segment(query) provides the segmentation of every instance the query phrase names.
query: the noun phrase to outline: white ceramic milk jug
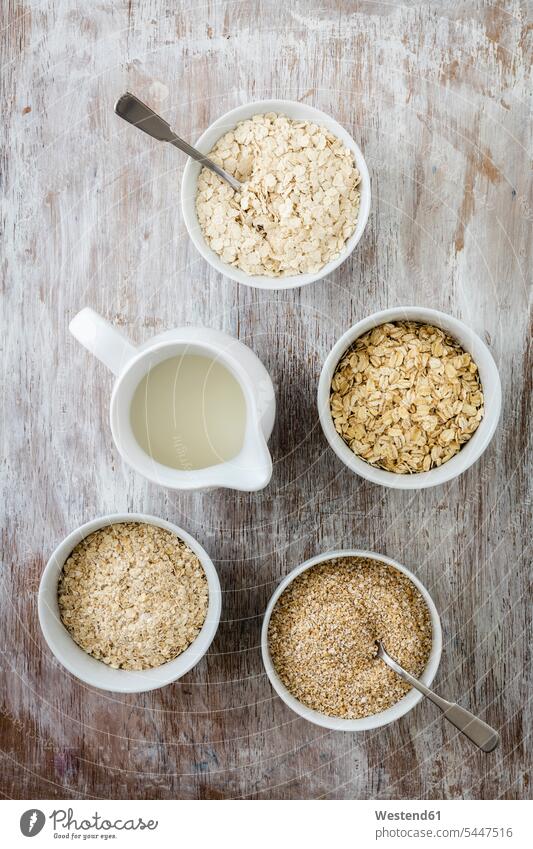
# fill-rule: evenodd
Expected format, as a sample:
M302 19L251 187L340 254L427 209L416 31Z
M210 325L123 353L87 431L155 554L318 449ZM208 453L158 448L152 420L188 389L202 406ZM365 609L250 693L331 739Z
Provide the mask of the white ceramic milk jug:
M267 445L275 419L275 396L270 376L256 355L244 344L221 331L198 327L182 327L161 334L139 347L135 347L123 334L90 308L85 308L70 322L70 330L74 337L109 368L116 376L110 404L110 417L112 434L117 447L124 460L146 478L167 488L193 490L221 487L245 491L256 491L266 487L272 475L272 461ZM190 356L206 357L227 369L240 386L244 400L245 417L241 449L230 459L202 468L187 469L175 468L157 461L141 447L133 431L130 410L137 387L152 369L168 358ZM187 397L177 401L186 405Z

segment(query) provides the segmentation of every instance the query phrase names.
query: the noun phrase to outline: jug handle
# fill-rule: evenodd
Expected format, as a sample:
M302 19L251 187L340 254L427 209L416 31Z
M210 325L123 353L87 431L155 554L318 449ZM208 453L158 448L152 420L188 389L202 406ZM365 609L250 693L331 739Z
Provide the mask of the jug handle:
M73 318L69 325L69 329L72 334L80 343L103 363L117 376L122 372L126 364L136 354L136 349L122 333L91 308L84 308Z

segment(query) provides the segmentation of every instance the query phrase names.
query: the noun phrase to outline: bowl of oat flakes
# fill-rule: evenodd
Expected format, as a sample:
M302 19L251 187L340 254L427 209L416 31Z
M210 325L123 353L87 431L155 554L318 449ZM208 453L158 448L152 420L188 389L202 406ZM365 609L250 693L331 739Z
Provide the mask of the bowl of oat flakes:
M206 130L195 145L243 183L243 190L236 193L220 178L191 159L185 165L182 182L181 198L184 221L193 243L209 264L226 277L256 288L285 289L302 286L325 277L347 259L361 238L369 215L371 196L368 169L359 147L344 128L325 113L301 103L281 100L270 100L247 104L226 113Z
M382 727L402 717L423 699L422 694L411 688L377 657L376 639L382 640L389 653L429 688L438 670L442 647L442 633L439 615L429 593L418 579L404 566L392 559L372 552L356 550L338 550L314 557L294 569L279 585L268 604L262 627L262 656L267 675L274 689L287 706L307 720L329 729L356 732Z
M202 546L184 530L162 519L142 514L116 514L98 518L73 531L54 551L42 575L38 599L39 622L46 642L57 659L69 672L89 685L112 692L135 693L156 689L179 679L200 661L209 648L219 624L221 609L221 588L214 565Z
M478 335L461 321L437 310L415 307L399 307L376 313L354 325L340 338L326 358L320 377L317 398L320 422L327 440L339 458L355 473L375 483L398 489L422 489L450 481L466 471L483 453L493 437L501 413L501 385L497 367L488 348Z

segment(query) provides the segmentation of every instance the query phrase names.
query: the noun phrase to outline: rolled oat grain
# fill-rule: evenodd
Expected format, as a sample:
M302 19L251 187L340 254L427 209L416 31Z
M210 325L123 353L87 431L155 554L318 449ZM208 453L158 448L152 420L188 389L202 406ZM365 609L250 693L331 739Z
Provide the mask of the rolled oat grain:
M107 526L89 535L77 545L65 563L58 584L58 600L61 620L77 644L90 655L114 668L141 670L157 667L175 658L185 650L197 636L205 620L208 606L208 587L206 575L198 558L185 542L169 531L146 523L126 522Z
M331 413L336 430L353 452L371 465L399 474L426 472L445 463L454 456L476 431L484 413L484 398L476 364L458 342L439 328L430 325L404 321L382 324L361 336L345 353L336 367L332 381L330 400Z
M317 272L339 254L356 227L360 200L360 177L351 151L325 128L310 122L293 120L283 115L268 113L257 115L238 124L236 128L218 140L208 156L245 184L241 192L236 192L210 170L203 168L199 177L196 205L198 220L207 243L222 260L250 274L274 277Z
M268 645L273 664L283 684L303 705L330 716L357 719L386 710L402 698L411 687L376 657L376 639L382 640L387 650L406 670L419 677L427 664L432 644L432 630L429 610L421 594L407 576L387 564L368 558L345 557L326 561L303 572L290 584L277 601L271 616L268 632Z

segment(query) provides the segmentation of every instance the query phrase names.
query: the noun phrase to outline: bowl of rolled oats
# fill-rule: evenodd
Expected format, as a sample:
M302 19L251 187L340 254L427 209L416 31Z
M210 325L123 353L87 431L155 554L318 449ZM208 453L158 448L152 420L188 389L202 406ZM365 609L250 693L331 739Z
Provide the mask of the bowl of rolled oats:
M326 114L305 104L281 100L268 100L239 107L218 118L194 145L243 183L242 191L236 192L220 178L191 159L185 164L181 193L182 211L187 230L198 251L214 268L227 277L253 287L273 289L285 289L302 286L325 277L347 259L361 238L369 215L371 195L368 169L359 147L344 128Z
M400 307L376 313L354 325L337 342L326 359L320 377L318 391L319 418L326 438L338 457L353 471L372 482L397 489L420 489L445 483L461 474L473 464L486 449L494 434L501 413L501 385L497 367L487 347L477 334L459 320L435 310L415 307Z
M439 665L442 647L442 633L439 615L428 591L406 567L387 557L371 552L355 550L338 550L314 557L294 569L279 585L268 604L262 627L262 656L267 675L274 689L287 706L307 720L327 728L352 732L369 730L387 725L405 715L423 698L419 692L411 688L378 658L376 640L381 640L393 657L427 686L431 685Z
M38 608L40 625L47 644L57 659L69 672L89 685L112 692L135 693L156 689L179 679L205 655L216 633L221 614L221 588L215 568L206 552L193 537L170 522L142 514L116 514L98 518L73 531L54 551L43 573L39 587Z

